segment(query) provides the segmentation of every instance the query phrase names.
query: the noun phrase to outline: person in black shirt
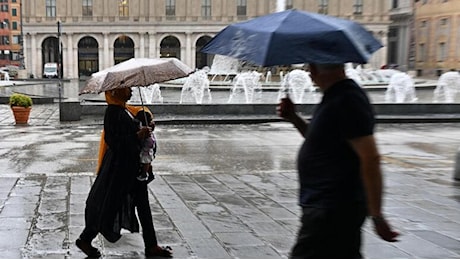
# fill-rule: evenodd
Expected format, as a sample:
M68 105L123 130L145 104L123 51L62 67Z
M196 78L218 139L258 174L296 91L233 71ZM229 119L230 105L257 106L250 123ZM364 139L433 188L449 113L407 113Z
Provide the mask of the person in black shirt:
M301 220L302 224L298 234L297 241L292 250L290 258L363 258L360 251L361 243L361 228L367 215L371 216L377 234L386 241L394 242L399 234L392 230L382 214L382 196L383 184L380 166L380 157L374 137L375 116L367 95L357 83L346 77L343 64L310 64L311 78L319 87L323 93L323 98L316 108L311 121L307 122L296 113L295 106L288 97L282 99L277 109L278 115L293 124L305 139L299 152L297 161L300 185L299 202L303 212Z

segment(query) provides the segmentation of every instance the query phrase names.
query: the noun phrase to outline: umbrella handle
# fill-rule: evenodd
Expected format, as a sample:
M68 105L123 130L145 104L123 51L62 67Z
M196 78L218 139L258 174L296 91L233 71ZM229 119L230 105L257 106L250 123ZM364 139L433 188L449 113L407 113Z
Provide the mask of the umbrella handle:
M142 110L144 110L144 117L145 125L148 126L147 118L144 107L144 103L142 97L142 95L140 87L138 86L139 93L141 104Z

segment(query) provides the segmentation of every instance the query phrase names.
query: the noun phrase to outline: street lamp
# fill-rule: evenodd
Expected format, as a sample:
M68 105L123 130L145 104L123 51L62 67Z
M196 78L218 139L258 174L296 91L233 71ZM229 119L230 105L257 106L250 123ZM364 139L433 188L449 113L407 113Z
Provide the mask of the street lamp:
M19 56L20 64L19 66L21 70L23 70L25 69L24 58L24 42L23 23L23 11L22 0L19 1L20 7L20 38L19 42L20 46Z
M58 67L57 72L58 70L58 83L59 103L59 115L61 122L63 118L62 107L62 83L61 81L62 77L61 70L62 72L61 55L61 30L62 28L61 27L62 25L60 20L58 20L57 23L57 30L58 48L57 67Z
M60 20L58 21L57 22L57 30L58 48L57 62L58 66L58 78L60 79L62 78L62 74L61 72L62 68L61 63L61 44L62 24Z

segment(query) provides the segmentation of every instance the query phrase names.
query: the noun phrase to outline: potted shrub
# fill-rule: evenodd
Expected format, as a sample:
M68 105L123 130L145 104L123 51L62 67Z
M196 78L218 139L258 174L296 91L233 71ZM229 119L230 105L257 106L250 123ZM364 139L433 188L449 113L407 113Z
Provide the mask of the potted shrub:
M28 95L17 93L15 93L10 96L9 103L14 115L16 124L27 124L28 122L29 117L31 108L33 103L32 104L32 99Z

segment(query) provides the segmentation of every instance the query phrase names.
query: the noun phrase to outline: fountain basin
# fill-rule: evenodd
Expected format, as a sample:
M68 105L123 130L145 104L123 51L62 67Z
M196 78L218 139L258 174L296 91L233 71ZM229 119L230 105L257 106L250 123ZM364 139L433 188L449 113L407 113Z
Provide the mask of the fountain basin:
M154 113L156 122L162 123L254 123L282 121L276 114L276 104L202 104L198 105L194 104L156 104L152 105L145 105ZM400 104L388 103L378 103L373 105L376 113L377 122L385 123L420 122L460 122L460 103L404 103ZM90 117L102 119L105 111L106 103L85 103L81 105L81 117ZM316 104L297 104L297 110L306 118L310 118Z

